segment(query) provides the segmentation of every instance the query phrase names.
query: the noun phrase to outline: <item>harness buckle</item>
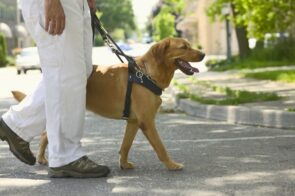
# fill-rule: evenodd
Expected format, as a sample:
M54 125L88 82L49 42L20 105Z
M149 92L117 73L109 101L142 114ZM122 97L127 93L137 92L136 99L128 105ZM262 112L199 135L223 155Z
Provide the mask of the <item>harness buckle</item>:
M136 77L140 79L141 83L143 83L143 77L144 75L141 71L137 70L136 73Z
M129 118L125 116L124 117L123 115L122 120L128 120Z

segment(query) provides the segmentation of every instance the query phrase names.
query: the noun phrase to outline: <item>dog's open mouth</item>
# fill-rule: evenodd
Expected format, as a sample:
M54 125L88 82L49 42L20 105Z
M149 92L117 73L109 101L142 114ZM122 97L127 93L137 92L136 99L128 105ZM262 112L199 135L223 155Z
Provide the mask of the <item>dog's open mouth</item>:
M198 69L193 67L186 61L182 59L176 59L175 62L178 68L184 73L188 75L193 75L194 73L198 73L199 71Z

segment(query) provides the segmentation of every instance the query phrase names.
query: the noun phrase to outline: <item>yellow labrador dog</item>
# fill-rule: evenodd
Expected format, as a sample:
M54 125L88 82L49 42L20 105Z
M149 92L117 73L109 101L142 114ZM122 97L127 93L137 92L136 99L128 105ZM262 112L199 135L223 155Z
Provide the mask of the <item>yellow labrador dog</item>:
M160 96L156 95L148 89L138 84L133 83L131 98L131 103L130 116L128 120L122 144L120 150L120 155L119 164L122 169L131 169L135 167L128 159L128 154L139 127L141 129L156 153L161 162L170 170L180 170L184 167L182 164L174 162L169 156L158 134L155 123L155 119L158 109L162 102ZM181 38L167 38L153 45L146 54L136 59L137 64L145 74L149 75L154 82L163 90L168 87L173 77L175 70L179 69L187 75L192 75L199 70L193 67L187 62L199 62L206 56L201 52L192 48L188 42ZM93 71L88 80L87 87L87 109L97 114L108 118L117 119L122 119L122 114L124 107L128 76L128 69L126 64L118 64L111 66L93 66ZM40 164L48 164L45 155L45 150L48 142L46 132L41 137L39 152L37 159ZM25 95L20 92L14 91L14 97L19 101L23 99Z

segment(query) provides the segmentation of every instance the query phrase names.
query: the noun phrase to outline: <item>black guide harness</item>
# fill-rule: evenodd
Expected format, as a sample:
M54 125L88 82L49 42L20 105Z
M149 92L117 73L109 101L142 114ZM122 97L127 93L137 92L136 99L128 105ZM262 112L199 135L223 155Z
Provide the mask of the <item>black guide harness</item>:
M124 63L121 57L122 55L128 62L128 78L127 89L125 97L125 104L122 118L126 120L129 118L130 114L131 101L132 83L136 83L141 85L147 88L155 94L159 96L161 95L163 90L157 86L149 76L143 73L139 67L136 63L133 57L126 55L121 49L115 42L105 29L95 13L91 13L91 21L92 23L93 37L95 33L95 28L99 32L102 37L102 38L107 45L111 48L112 52L116 54L116 55L122 63Z

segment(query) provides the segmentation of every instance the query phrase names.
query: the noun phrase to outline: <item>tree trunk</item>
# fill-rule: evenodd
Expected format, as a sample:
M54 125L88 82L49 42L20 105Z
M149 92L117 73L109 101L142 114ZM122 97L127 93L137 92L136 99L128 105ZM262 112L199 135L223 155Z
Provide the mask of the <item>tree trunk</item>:
M295 40L295 23L293 23L289 28L288 33L289 31L290 38L293 40Z
M245 26L237 26L236 24L235 29L238 43L239 51L240 58L244 58L248 56L250 54L250 50L247 35L247 31ZM234 4L231 4L231 6L233 13L233 17L236 17L238 14L235 9Z
M238 41L239 53L240 58L244 58L248 56L250 54L250 50L247 36L247 32L245 27L241 27L237 26L235 28L236 32L237 40Z

